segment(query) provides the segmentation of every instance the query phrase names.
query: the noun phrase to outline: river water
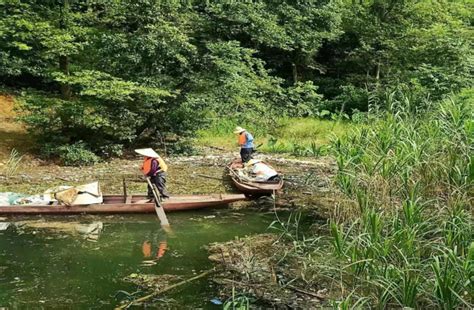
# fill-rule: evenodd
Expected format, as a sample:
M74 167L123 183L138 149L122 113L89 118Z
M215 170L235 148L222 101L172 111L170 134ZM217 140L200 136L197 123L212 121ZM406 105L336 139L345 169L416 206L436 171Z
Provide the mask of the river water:
M213 267L204 247L213 242L221 242L248 235L267 232L270 224L275 218L273 213L262 213L251 207L245 210L217 209L172 213L168 215L174 233L169 237L162 231L155 215L136 215L101 217L44 217L44 221L62 226L67 222L91 223L95 221L102 221L105 227L96 242L86 240L80 235L37 228L19 228L11 227L6 231L0 231L0 307L15 308L102 308L109 309L119 305L126 294L136 292L137 286L123 279L132 274L177 275L185 279ZM104 193L122 193L122 178L126 178L140 165L140 161L116 160L110 163L102 163L92 167L60 167L36 164L25 168L13 179L0 182L0 192L12 191L21 193L36 194L54 186L82 184L99 179ZM274 166L284 174L286 182L284 191L278 198L277 203L292 208L310 206L313 210L317 204L318 214L326 214L331 204L323 203L331 170L329 164L324 160L316 163L275 161ZM169 191L174 194L202 194L235 192L230 180L223 176L224 168L231 158L212 157L206 158L182 158L170 160ZM217 296L218 290L209 279L201 279L169 292L154 305L161 307L165 305L177 308L220 308L209 301ZM143 262L156 258L160 244L166 240L168 249L154 266L143 266ZM129 182L129 192L144 193L147 186L142 182ZM24 221L26 218L13 218L2 221ZM211 176L205 178L198 175Z
M89 241L80 235L40 228L17 228L10 226L6 231L0 232L0 307L15 308L41 307L48 308L111 308L119 304L126 294L120 291L131 293L137 291L137 286L122 279L133 273L139 274L178 275L185 279L211 268L212 264L207 258L207 252L204 246L210 243L230 240L236 237L266 232L274 217L273 213L262 213L250 210L240 211L229 209L216 209L196 212L184 212L172 213L168 215L173 231L172 235L164 234L155 215L136 215L101 217L48 217L45 221L54 223L71 221L85 223L102 220L104 227L97 241ZM209 279L203 279L186 285L168 293L164 302L170 302L172 306L191 308L216 308L209 300L216 297L217 290ZM154 266L143 266L143 262L158 257L159 244L167 242L167 250ZM24 221L25 218L6 219L6 221Z

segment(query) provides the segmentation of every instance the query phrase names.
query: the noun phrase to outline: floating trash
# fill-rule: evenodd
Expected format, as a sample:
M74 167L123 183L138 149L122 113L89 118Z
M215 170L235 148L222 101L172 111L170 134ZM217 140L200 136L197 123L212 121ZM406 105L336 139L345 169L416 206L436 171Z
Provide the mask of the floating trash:
M10 223L8 222L1 222L0 225L0 231L4 231L7 230L10 225Z
M215 305L222 305L223 303L220 299L216 298L214 298L210 300L211 303Z

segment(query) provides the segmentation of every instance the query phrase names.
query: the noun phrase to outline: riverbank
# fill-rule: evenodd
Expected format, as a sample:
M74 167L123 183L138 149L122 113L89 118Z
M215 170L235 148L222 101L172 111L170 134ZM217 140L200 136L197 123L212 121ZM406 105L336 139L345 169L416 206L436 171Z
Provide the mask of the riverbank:
M141 160L137 155L127 159L113 159L90 166L81 167L63 166L52 161L40 159L31 152L33 145L25 128L15 121L15 97L5 94L0 96L1 105L0 116L2 123L0 130L0 192L10 191L31 194L40 193L49 188L61 185L77 185L98 180L104 194L123 194L123 178L127 181L128 188L131 193L143 193L147 190L139 171ZM233 144L235 138L232 132L231 123L223 122L230 129L220 133L212 127L206 134L201 132L195 146L200 154L206 155L164 157L169 164L168 188L170 192L176 194L204 194L234 192L236 191L226 174L225 167L232 159L239 156L236 148ZM329 156L320 156L307 158L295 157L288 154L278 154L260 153L256 156L269 162L284 175L286 183L284 190L277 198L277 203L285 207L298 208L320 207L321 214L327 214L330 210L331 191L333 191L331 180L335 172L335 163ZM222 142L228 137L230 144L222 143L221 148L200 138L214 134L216 138L215 142ZM19 160L17 165L11 169L9 161L13 148L19 152L15 158ZM340 125L322 122L326 127L333 126L340 129ZM305 124L315 125L314 130L320 125L311 120ZM292 127L291 131L283 131L288 134L299 131ZM328 138L329 132L325 131L324 136Z

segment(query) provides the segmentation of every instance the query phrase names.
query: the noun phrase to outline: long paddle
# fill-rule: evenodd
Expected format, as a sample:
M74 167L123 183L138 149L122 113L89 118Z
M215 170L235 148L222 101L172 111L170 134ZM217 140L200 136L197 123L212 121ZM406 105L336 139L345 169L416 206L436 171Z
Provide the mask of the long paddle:
M152 184L150 177L146 177L147 182L151 189L154 197L155 205L155 210L158 217L162 226L164 227L168 227L170 226L164 210L161 204L161 198L155 184Z

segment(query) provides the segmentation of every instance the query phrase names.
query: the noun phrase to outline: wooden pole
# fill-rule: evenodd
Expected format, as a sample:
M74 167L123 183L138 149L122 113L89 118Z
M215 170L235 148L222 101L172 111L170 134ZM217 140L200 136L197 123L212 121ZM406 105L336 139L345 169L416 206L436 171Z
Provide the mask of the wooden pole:
M231 168L228 168L229 172L235 176L236 178L240 180L241 179L239 175Z
M162 226L165 227L169 227L169 223L164 210L161 204L161 198L157 189L155 185L151 183L150 177L146 177L147 182L151 189L154 197L155 205L155 210L158 217Z
M194 173L191 175L200 177L204 178L217 180L221 181L223 180L222 176L221 178L216 177L203 174L198 174Z
M125 177L121 178L123 179L123 187L124 199L124 203L128 202L127 201L127 187Z
M213 268L193 277L182 281L172 285L168 286L163 289L159 291L154 292L150 294L132 301L130 303L114 308L117 309L124 309L128 308L134 304L145 301L151 298L177 287L204 277L210 274L215 272L216 270Z

